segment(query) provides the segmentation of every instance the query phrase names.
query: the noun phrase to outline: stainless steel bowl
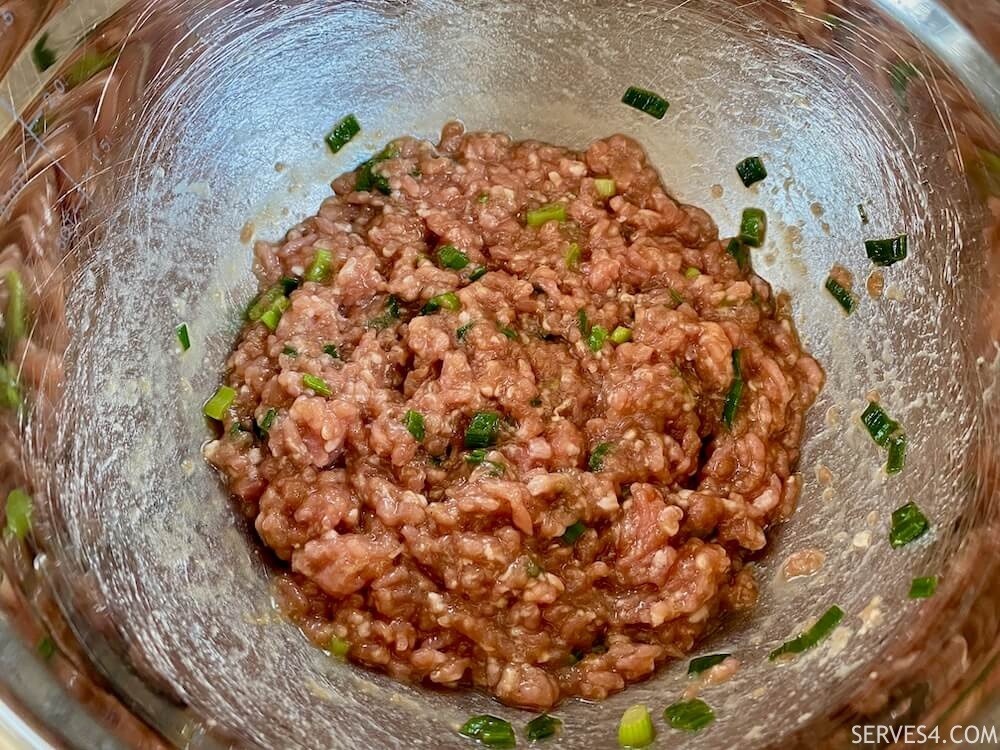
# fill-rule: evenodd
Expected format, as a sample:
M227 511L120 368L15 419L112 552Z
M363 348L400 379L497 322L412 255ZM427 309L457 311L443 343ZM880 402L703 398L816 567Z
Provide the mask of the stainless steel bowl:
M32 532L24 539L6 536L0 656L7 706L0 723L32 744L80 747L467 747L454 730L470 713L489 712L523 722L527 717L478 693L430 691L328 659L275 614L267 560L199 452L208 432L200 414L254 287L247 236L273 237L318 206L332 179L398 133L434 137L446 120L579 147L616 131L639 138L678 199L706 207L728 235L747 204L766 208L771 229L754 265L775 287L789 291L802 339L827 370L828 382L810 416L801 467L805 487L798 512L778 530L756 568L762 599L751 617L729 623L703 647L736 653L742 666L733 680L705 692L719 720L705 733L683 736L658 722L661 747L832 747L852 744L852 728L870 724L963 724L992 684L998 629L998 496L1000 232L1000 67L943 7L929 0L775 1L524 2L183 0L171 2L78 1L0 5L4 76L0 173L6 181L0 208L0 270L18 269L27 283L35 318L29 342L10 353L27 405L5 413L0 488L23 486L34 496ZM683 692L684 663L601 703L566 702L560 748L612 747L623 708L644 701L656 712ZM907 470L891 478L857 418L872 391L905 426L910 440ZM770 649L836 602L848 615L824 646L786 666L767 661ZM887 270L879 298L864 293L871 270L863 239L908 233L910 258ZM930 538L894 551L886 538L891 511L914 499L934 523ZM846 318L822 288L834 262L852 271L862 303ZM631 83L662 92L672 103L666 119L657 122L618 103ZM348 111L363 121L364 134L334 158L321 136ZM818 575L786 581L781 566L792 552L809 548L827 555ZM770 177L748 191L732 167L750 153L764 156ZM913 576L940 575L941 587L930 601L906 598ZM190 325L193 349L179 355L172 331L182 319Z

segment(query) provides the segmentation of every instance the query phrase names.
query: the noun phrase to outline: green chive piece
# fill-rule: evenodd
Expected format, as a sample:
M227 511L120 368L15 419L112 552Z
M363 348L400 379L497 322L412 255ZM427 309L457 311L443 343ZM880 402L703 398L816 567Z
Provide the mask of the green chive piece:
M760 247L764 241L766 230L766 214L762 209L756 208L748 208L743 210L740 227L739 238L743 243L752 247Z
M893 64L888 71L889 78L893 89L898 97L903 98L907 90L909 81L920 74L920 70L907 60Z
M335 344L327 344L323 346L323 352L335 359L340 359L340 354L338 348Z
M664 712L664 718L672 728L690 732L697 732L713 723L715 719L714 711L700 698L687 701L677 702L667 707Z
M268 433L277 415L277 410L274 408L269 408L263 417L259 420L258 425L259 428L262 433Z
M348 641L337 636L332 636L328 644L327 649L330 654L338 658L344 658L348 653L350 648L350 644Z
M587 338L590 333L590 324L586 309L582 308L578 310L577 315L578 327L582 337Z
M375 170L382 162L399 157L399 148L391 144L373 157L359 165L356 171L355 192L370 192L373 187L385 195L389 195L391 190L388 178Z
M22 401L20 391L18 384L17 369L13 363L4 364L0 362L0 406L16 411L20 409L22 405Z
M938 580L936 576L929 576L927 577L917 577L912 580L910 589L908 594L908 598L913 599L930 598L936 591Z
M901 234L893 237L883 239L865 240L865 246L866 252L869 258L875 265L887 267L907 258L907 234Z
M773 661L787 654L799 654L814 647L831 634L845 614L838 606L834 605L823 614L815 624L803 633L784 643L769 654L769 659Z
M465 456L463 460L472 465L478 465L485 461L487 451L484 447L469 451Z
M732 354L733 370L733 380L725 400L722 415L722 420L725 426L731 430L740 404L744 383L742 376L740 349L734 349Z
M744 185L748 187L757 182L762 180L767 177L767 173L761 158L756 156L748 157L741 161L736 166L736 170Z
M105 53L87 52L66 71L65 78L68 88L73 88L89 80L112 65L117 60L117 52L110 51Z
M639 704L627 709L623 714L620 721L618 731L618 742L621 748L642 748L652 743L655 736L655 730L648 710L645 705Z
M36 647L37 652L44 661L49 661L55 653L56 649L56 645L52 638L48 636L44 636L38 643Z
M354 114L349 114L340 120L329 133L325 136L325 140L331 152L335 154L339 152L353 137L359 133L361 129L360 125Z
M459 341L463 341L470 330L474 327L475 323L476 322L472 321L456 329L456 339Z
M275 302L271 308L261 315L260 321L272 331L275 331L284 311L290 306L290 301L287 297L282 296Z
M592 451L588 460L588 467L591 472L597 472L601 470L605 459L609 452L613 449L614 445L609 442L600 442Z
M455 270L460 270L464 268L469 264L469 260L468 256L453 245L448 244L441 247L438 251L438 257L439 263L443 268L447 268Z
M630 85L623 96L621 101L625 104L652 116L657 119L662 119L668 110L669 102L657 94L649 90Z
M605 344L609 335L607 330L602 326L598 325L594 325L591 329L587 342L588 346L592 352L596 353L601 351Z
M890 418L880 405L870 401L861 416L861 420L874 442L880 446L885 447L889 444L890 437L899 429L899 424Z
M734 238L729 241L726 249L728 254L735 259L741 271L745 271L749 267L750 255L748 247L738 238Z
M484 192L479 195L476 200L478 204L483 205L487 204L490 198L489 194Z
M856 305L856 301L852 293L835 279L831 276L827 278L824 286L826 289L840 305L849 316L852 313Z
M326 382L320 377L310 374L303 374L302 381L303 386L314 391L318 395L325 397L331 397L332 391Z
M633 334L632 329L624 326L617 326L612 332L610 336L611 340L616 344L622 344L631 341Z
M49 35L47 31L41 35L35 45L33 46L31 56L36 68L39 72L43 72L56 63L56 54L47 45Z
M542 574L543 569L535 559L529 557L526 566L526 572L529 577L536 578Z
M303 279L307 281L320 283L325 280L330 270L332 262L332 253L328 249L317 249L312 261L306 270Z
M526 217L526 222L528 226L535 227L541 226L549 221L557 221L561 222L566 220L566 205L559 203L548 204L527 212Z
M175 333L183 353L189 350L191 345L190 342L188 327L186 323L182 323L175 328Z
M732 655L728 653L715 654L697 657L690 661L687 672L689 676L697 675L721 663Z
M8 296L4 321L4 342L8 352L12 351L17 343L24 337L27 326L28 308L26 291L20 275L17 271L11 270L6 275L5 280Z
M679 306L685 303L685 298L676 290L670 287L669 292L672 300L675 306Z
M472 717L465 722L459 730L460 734L475 740L484 746L499 748L511 748L516 746L516 739L512 725L507 721L491 715L478 715Z
M281 282L269 288L258 297L254 301L248 308L246 312L247 319L251 321L256 321L260 320L264 313L273 308L278 304L280 299L286 296L285 286Z
M457 311L461 309L461 302L455 293L451 292L447 292L430 298L421 310L421 314L430 314L443 308L452 311Z
M527 739L532 742L543 740L556 735L560 730L562 723L560 719L551 716L547 714L541 714L528 722L525 727Z
M30 123L29 128L32 134L39 138L47 131L47 119L45 113L41 113Z
M573 545L584 533L587 529L586 525L581 521L578 520L566 528L563 534L560 538L563 543L567 545Z
M425 437L425 423L423 415L417 411L409 410L405 414L403 422L411 436L418 442L422 442Z
M581 249L578 243L574 242L567 247L564 257L566 268L570 270L577 270L580 264L582 253Z
M471 272L469 276L469 281L474 282L485 276L488 270L485 266L480 266Z
M19 539L24 539L30 530L33 501L30 495L24 490L20 488L15 488L8 493L6 501L6 525L7 533Z
M300 279L284 276L279 279L278 285L279 283L285 296L290 296L292 292L300 286Z
M698 278L701 274L700 270L695 267L688 267L684 273L685 278L692 280Z
M595 189L599 196L606 199L615 195L617 191L617 188L615 180L608 178L595 178L594 183Z
M891 528L889 536L890 543L892 548L898 548L906 545L922 537L930 529L930 523L914 502L910 502L893 511L891 519Z
M294 348L287 345L283 347L282 354L293 358L298 356L298 351Z
M474 414L466 430L464 437L464 444L467 449L487 448L492 447L496 442L501 420L500 416L497 412L487 411L485 412L478 412Z
M869 216L865 207L863 203L858 203L857 208L862 224L869 224Z
M511 340L518 340L518 336L517 332L513 329L507 326L502 326L498 324L498 330L507 338Z
M235 389L225 385L220 385L211 398L204 404L203 411L206 416L217 421L222 421L227 410L236 398L237 393Z
M904 468L907 439L905 433L900 432L896 432L889 438L888 449L888 457L886 467L887 474L897 474Z
M379 330L387 328L400 318L399 300L393 295L391 295L387 298L385 312L381 315L376 317L367 322L367 326Z

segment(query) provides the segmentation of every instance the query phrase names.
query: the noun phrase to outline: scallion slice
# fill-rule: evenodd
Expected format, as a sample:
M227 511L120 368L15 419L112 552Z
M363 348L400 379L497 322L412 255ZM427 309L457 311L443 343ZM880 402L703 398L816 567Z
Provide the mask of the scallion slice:
M883 239L865 240L865 246L866 252L870 260L876 265L886 267L907 258L907 234L901 234L894 237Z
M381 330L389 327L399 320L400 316L400 312L399 301L394 295L390 295L387 299L384 313L368 321L367 326L377 330Z
M757 182L766 178L767 173L761 158L756 156L748 157L741 161L736 166L736 170L744 185L748 187Z
M589 336L590 330L590 325L588 316L586 311L584 308L580 308L577 313L578 327L582 337L585 339Z
M692 280L698 278L701 274L700 270L695 267L688 267L684 273L685 278Z
M472 282L478 281L481 278L489 271L485 266L479 266L469 274L469 281Z
M890 436L888 444L888 455L886 467L886 472L891 475L901 472L904 467L907 439L906 434L898 431Z
M449 243L440 247L437 254L439 263L441 267L455 270L460 270L466 267L469 263L469 259L467 255Z
M578 243L574 242L567 247L564 257L566 268L570 270L578 270L582 254L581 249Z
M176 327L175 332L178 341L182 352L187 352L191 347L188 327L186 323L182 323Z
M880 446L886 447L890 438L899 428L899 424L890 418L880 405L870 401L861 416L861 420L874 442Z
M228 408L232 404L236 397L237 393L235 389L225 385L220 385L212 397L204 404L203 411L206 416L217 421L222 421Z
M320 283L325 280L330 270L332 263L332 252L326 249L318 248L309 266L306 270L303 279L307 281Z
M472 717L463 724L458 732L464 736L471 738L488 747L503 748L510 748L516 746L516 739L512 725L507 721L491 715L478 715Z
M340 359L340 354L337 346L331 343L323 346L323 352L328 355L334 359Z
M484 192L479 195L476 200L478 204L482 205L486 205L489 201L490 197L488 193Z
M339 121L330 132L326 135L325 140L331 152L335 154L339 152L352 138L360 132L361 128L359 123L354 114L349 114Z
M655 737L655 730L648 710L645 705L640 704L629 707L623 714L620 721L618 731L618 743L623 748L642 748L652 743Z
M722 422L727 428L731 430L739 407L744 386L741 364L741 354L739 349L734 349L732 353L733 373L733 379L724 403L722 415Z
M452 311L457 311L461 309L461 302L455 293L451 292L447 292L442 294L431 297L423 307L421 311L422 314L430 314L443 308Z
M591 472L597 472L601 470L605 459L608 454L614 447L613 443L607 442L600 442L592 451L588 460L588 467Z
M617 191L616 183L614 179L606 178L595 178L594 183L595 189L598 195L603 198L609 198L615 195Z
M294 358L298 357L298 351L293 347L287 345L283 347L282 354Z
M567 545L573 545L584 533L587 529L586 525L581 521L578 520L566 528L564 532L560 538L563 543Z
M525 727L527 739L532 742L543 740L553 736L559 732L562 724L561 720L546 714L541 714L528 722Z
M279 283L269 288L254 300L247 309L245 314L248 320L253 321L258 321L265 312L270 309L277 301L286 294L283 284Z
M37 652L44 661L49 661L56 652L56 645L52 638L48 636L44 636L38 643L36 647Z
M766 214L762 209L756 208L748 208L743 211L741 220L739 238L741 242L752 247L760 247L764 242L766 230Z
M930 576L926 577L918 577L913 579L907 596L911 599L930 598L936 591L938 580L936 576Z
M13 363L0 363L0 406L13 410L18 410L22 407L22 402L17 375L17 369Z
M36 68L39 72L43 72L56 63L56 55L48 46L48 39L49 35L46 31L39 38L32 49L31 56L33 62Z
M831 276L826 279L825 286L826 289L840 305L849 316L852 313L857 302L851 292Z
M893 511L891 518L891 527L889 537L891 548L898 548L906 545L922 537L929 530L930 525L926 517L920 510L915 503L910 502Z
M332 391L326 382L320 377L308 373L302 375L302 383L304 387L312 390L318 395L325 397L331 397Z
M6 275L5 280L8 296L4 319L4 342L8 352L12 351L16 344L24 337L27 326L27 295L20 274L14 270L9 270Z
M750 256L748 247L738 238L734 238L729 241L726 249L728 254L735 259L741 271L745 271L749 265Z
M345 658L350 649L350 643L346 640L334 635L330 639L327 649L330 654L338 658Z
M463 341L470 330L474 327L475 323L476 322L472 321L467 323L456 329L456 339L459 341Z
M691 676L697 675L721 663L732 655L728 653L721 653L697 657L691 660L688 667L687 674Z
M533 558L529 557L526 566L526 572L529 577L536 578L540 576L543 571L543 569L539 563Z
M6 516L6 527L7 533L19 539L24 539L31 527L31 518L33 501L30 495L24 490L20 488L14 488L7 495L5 508Z
M549 221L565 221L566 217L566 206L561 203L551 203L527 212L526 217L526 222L528 226L535 227L541 226Z
M399 157L398 147L390 144L377 154L360 165L356 170L355 190L359 192L370 192L373 187L385 195L389 195L391 190L388 178L375 170L382 162Z
M260 320L270 331L275 331L284 311L290 306L290 300L283 296L277 299L271 308L270 308L261 315Z
M418 442L422 442L425 437L425 422L422 414L413 410L408 410L405 415L403 422L411 436Z
M608 332L602 325L593 325L587 339L587 344L591 351L596 353L601 351L605 344L608 338Z
M269 408L263 417L258 422L258 426L261 432L266 434L270 430L277 415L277 410L274 408Z
M835 604L825 612L814 625L803 633L783 644L769 654L769 659L773 661L788 654L799 654L814 647L830 635L842 619L845 613Z
M715 719L714 711L702 699L694 699L686 701L678 702L667 707L664 712L664 718L672 728L690 732L697 732L713 723Z
M657 119L662 119L668 110L669 102L657 94L649 90L634 86L629 86L621 100L625 104L652 116Z
M624 326L617 326L612 332L610 336L611 340L616 344L622 344L631 341L633 334L632 329Z
M507 326L499 325L498 323L498 330L507 338L515 341L519 339L517 332L513 329Z
M464 444L467 449L489 448L496 444L501 419L498 413L490 411L475 413L470 421L464 436Z

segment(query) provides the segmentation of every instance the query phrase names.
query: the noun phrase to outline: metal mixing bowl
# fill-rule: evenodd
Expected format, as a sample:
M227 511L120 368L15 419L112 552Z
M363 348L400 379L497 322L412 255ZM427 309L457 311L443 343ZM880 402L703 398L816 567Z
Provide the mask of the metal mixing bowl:
M4 413L0 490L22 485L34 496L32 532L24 539L6 535L0 656L4 731L33 745L312 748L468 747L454 728L471 713L489 712L522 722L529 717L473 691L427 691L331 659L310 645L272 606L268 560L199 451L209 433L201 414L254 289L248 234L271 239L319 206L331 180L397 134L434 138L445 120L578 147L620 131L641 140L674 195L709 210L727 236L748 204L767 209L769 240L753 257L757 271L789 294L803 342L827 369L828 383L809 416L800 506L756 564L761 603L749 618L728 622L703 648L736 653L742 665L734 680L705 692L719 719L709 731L683 736L658 722L661 746L750 748L844 746L860 724L967 723L970 709L991 689L998 631L998 394L1000 157L1000 68L944 8L929 0L777 1L522 2L185 0L173 2L78 1L0 3L0 72L5 70L0 125L0 270L18 269L28 286L35 318L29 344L7 354L20 376L26 408ZM622 709L643 701L657 712L684 690L684 662L601 703L568 702L557 709L566 726L558 748L612 747ZM893 478L857 419L872 391L908 431L908 466ZM767 652L836 602L848 615L824 646L786 666L771 663ZM909 234L910 258L886 270L884 294L870 298L864 238ZM888 545L889 514L913 499L934 523L930 537L900 550ZM853 272L860 308L847 318L822 288L834 262ZM660 122L618 103L631 83L664 93L672 105ZM321 138L348 111L358 115L365 132L335 157ZM801 549L820 549L827 557L818 575L786 581L781 564ZM733 165L751 153L763 156L770 176L749 191L740 184ZM939 574L939 593L924 602L906 598L912 577ZM193 347L179 355L173 326L188 321Z

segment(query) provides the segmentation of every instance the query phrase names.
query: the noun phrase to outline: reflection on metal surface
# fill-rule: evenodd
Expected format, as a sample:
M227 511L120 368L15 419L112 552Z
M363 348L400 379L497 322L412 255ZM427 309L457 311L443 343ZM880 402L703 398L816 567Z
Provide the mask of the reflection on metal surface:
M915 718L960 722L989 685L997 646L998 397L1000 146L986 91L1000 84L987 66L972 93L952 73L964 58L982 59L974 43L942 17L940 30L957 40L938 58L867 3L810 2L807 13L777 2L514 3L271 2L189 0L173 3L128 3L97 29L70 14L95 4L72 3L52 20L58 61L41 74L25 52L7 73L4 104L21 119L0 141L0 275L15 269L26 284L33 313L31 335L7 351L27 407L3 412L0 490L23 485L36 497L32 534L4 542L10 623L32 648L47 631L59 647L50 665L71 687L72 700L0 677L36 718L90 710L127 746L173 745L347 748L362 736L370 747L465 747L453 728L471 712L518 716L473 692L431 692L327 660L272 612L266 565L198 453L206 431L199 412L252 289L249 251L238 239L247 219L266 237L318 206L329 180L393 134L433 135L446 119L572 145L619 130L639 137L679 198L707 207L726 234L749 202L768 209L771 239L753 260L761 275L790 293L804 343L824 364L830 378L809 426L801 507L757 566L762 604L750 619L732 623L705 646L739 654L741 669L731 681L705 692L720 720L708 733L670 740L685 747L818 747L850 744L850 724ZM562 749L611 743L622 708L641 701L660 708L685 687L683 664L600 704L566 703ZM910 235L911 256L885 273L885 292L846 319L821 290L831 264L840 263L862 281L870 271L861 240L900 232ZM911 439L908 470L888 479L856 418L872 389L906 427ZM769 664L766 652L834 601L848 614L831 644L788 666ZM885 543L889 513L914 498L936 524L932 539L899 551ZM662 123L642 118L616 102L633 82L665 92L673 105ZM341 155L328 156L321 135L348 110L367 128ZM803 548L826 554L819 573L787 582L778 575L782 559ZM765 156L770 178L747 191L732 166L751 152ZM943 577L935 598L921 604L905 599L910 578L933 573ZM181 318L191 326L193 349L179 357L171 332ZM17 40L38 39L39 13ZM872 222L861 225L856 204L864 203Z

